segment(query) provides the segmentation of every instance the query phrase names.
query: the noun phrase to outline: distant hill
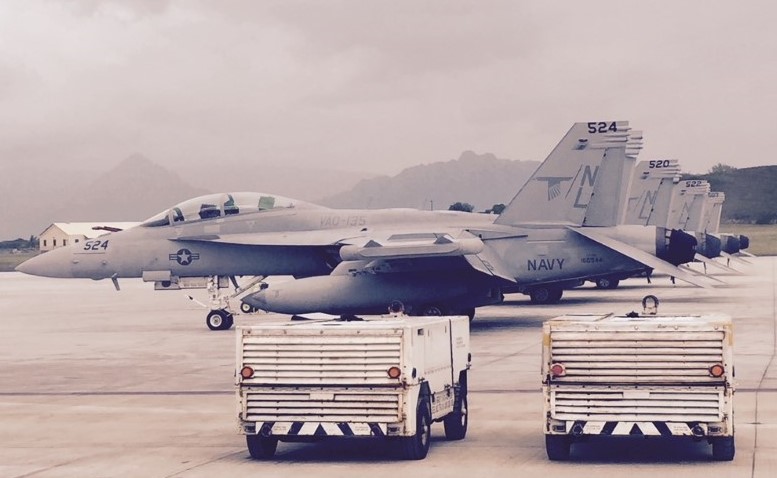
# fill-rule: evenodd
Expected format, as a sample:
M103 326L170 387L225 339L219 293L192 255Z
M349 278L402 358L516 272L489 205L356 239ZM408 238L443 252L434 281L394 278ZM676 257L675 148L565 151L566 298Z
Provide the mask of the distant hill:
M710 182L712 191L720 191L725 193L725 200L722 211L722 222L727 223L777 224L777 166L761 166L757 167L735 169L731 168L723 171L710 173L702 175L684 175L683 179L704 179Z
M160 166L141 155L135 154L125 159L114 168L102 174L67 199L60 202L58 207L51 208L48 222L113 221L139 221L151 216L172 205L192 197L207 194L207 190L193 187L184 181L175 173Z
M218 166L190 164L180 170L181 177L193 185L213 192L242 191L262 192L281 195L301 200L315 202L322 197L350 189L361 180L375 175L363 172L345 171L333 168L302 168L257 160L251 163L226 161L219 161Z
M330 207L343 208L367 208L408 207L424 209L446 209L455 202L465 202L475 206L475 211L483 211L499 203L508 203L539 165L538 161L519 161L500 159L489 153L477 154L471 151L465 151L458 159L445 162L439 162L407 168L394 177L383 176L360 181L351 190L325 197L317 202Z

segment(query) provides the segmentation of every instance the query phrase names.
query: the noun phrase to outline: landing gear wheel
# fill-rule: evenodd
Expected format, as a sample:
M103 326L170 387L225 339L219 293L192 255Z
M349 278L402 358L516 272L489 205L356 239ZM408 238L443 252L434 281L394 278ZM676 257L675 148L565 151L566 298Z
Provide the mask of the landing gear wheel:
M560 435L545 435L546 451L548 458L553 461L564 461L569 459L570 455L571 441L568 436Z
M532 304L553 304L558 302L561 298L563 291L561 288L547 286L539 286L531 289L529 293Z
M206 324L210 330L227 330L231 328L234 322L233 316L228 311L221 309L217 310L213 310L209 312L206 318Z
M248 314L256 312L257 309L252 306L248 303L242 302L240 306L240 309L242 313Z
M616 289L619 284L619 279L615 279L610 277L603 277L596 280L596 287L600 289Z
M445 315L445 310L442 306L431 304L421 307L421 316L440 316Z
M416 414L416 431L414 435L409 437L402 437L399 439L402 458L409 460L419 460L424 459L427 455L430 447L431 427L431 413L428 398L423 397L419 397L419 401Z
M460 397L453 412L452 412L444 418L444 428L447 440L460 440L466 437L468 425L468 405L467 398L466 375L460 383Z
M715 461L733 461L735 454L735 445L734 436L724 437L714 438L712 442L712 456Z
M271 437L266 437L258 435L246 435L247 447L252 458L257 459L265 459L273 457L276 451L279 439Z

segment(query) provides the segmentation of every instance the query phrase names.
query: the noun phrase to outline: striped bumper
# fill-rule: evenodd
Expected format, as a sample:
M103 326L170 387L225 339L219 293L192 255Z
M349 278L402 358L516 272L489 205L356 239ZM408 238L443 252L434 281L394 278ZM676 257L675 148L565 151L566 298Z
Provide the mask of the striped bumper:
M566 434L579 435L624 436L692 436L700 434L707 435L708 431L707 424L702 423L666 422L655 421L651 422L607 421L609 422L583 421L566 421Z
M244 432L251 434L250 428L253 428L253 433L265 436L340 436L344 437L369 436L386 436L387 432L387 423L347 423L343 422L339 423L325 422L256 422L254 426L249 428L254 422L244 424Z

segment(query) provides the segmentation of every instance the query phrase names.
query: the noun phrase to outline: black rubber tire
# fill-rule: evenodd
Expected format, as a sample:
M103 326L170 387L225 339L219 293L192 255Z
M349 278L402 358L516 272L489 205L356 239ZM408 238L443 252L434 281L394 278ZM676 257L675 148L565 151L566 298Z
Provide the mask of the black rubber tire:
M421 316L441 316L445 315L445 309L441 306L434 304L428 304L421 307Z
M724 437L714 438L712 442L712 456L715 461L733 461L735 454L735 441L733 435L728 437Z
M212 310L206 315L206 324L210 330L227 330L231 328L234 322L232 314L222 309Z
M255 459L265 459L272 458L276 451L278 443L278 439L273 437L266 437L259 435L246 435L246 439L247 447L251 457Z
M242 302L240 305L240 309L242 313L248 314L256 312L256 309L248 303Z
M453 412L452 412L444 418L444 427L446 439L451 440L460 440L465 438L467 432L469 411L467 399L467 393L466 388L463 388L461 392L461 396Z
M429 402L427 397L419 397L419 402L417 406L415 435L407 437L401 437L399 441L401 457L407 460L419 460L424 459L427 455L430 447L431 435L431 426L432 422Z
M565 461L569 459L570 455L571 441L569 437L564 435L545 435L546 452L548 457L551 461Z
M596 287L600 289L605 289L609 290L617 288L619 284L619 280L611 277L603 277L596 280Z
M530 290L529 293L532 304L553 304L558 302L561 298L563 291L561 288L548 286L539 286Z

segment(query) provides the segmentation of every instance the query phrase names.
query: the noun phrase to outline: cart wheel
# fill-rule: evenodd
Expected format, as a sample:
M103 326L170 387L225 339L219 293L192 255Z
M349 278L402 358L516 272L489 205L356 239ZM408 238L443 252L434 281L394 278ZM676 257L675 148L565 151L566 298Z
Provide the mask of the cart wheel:
M424 459L427 455L430 447L431 427L431 413L428 398L420 396L416 416L416 431L413 436L400 438L401 453L403 458L409 460L419 460Z
M712 456L715 461L733 461L735 454L735 442L733 436L714 438L712 442Z
M271 437L266 437L258 435L246 435L247 447L252 458L257 459L265 459L273 457L276 451L279 439Z
M545 435L546 449L548 458L553 461L561 461L568 460L570 456L570 452L571 442L568 436L560 435Z
M449 440L460 440L465 438L468 426L468 406L466 389L463 389L458 407L444 418L444 427L446 438Z

